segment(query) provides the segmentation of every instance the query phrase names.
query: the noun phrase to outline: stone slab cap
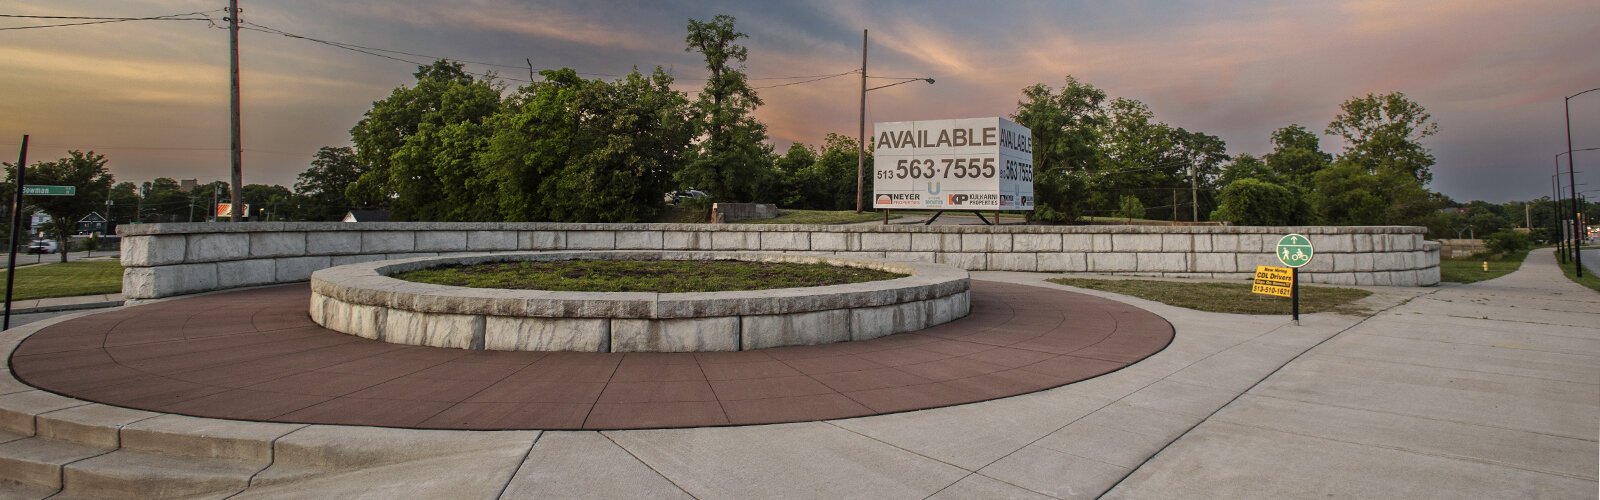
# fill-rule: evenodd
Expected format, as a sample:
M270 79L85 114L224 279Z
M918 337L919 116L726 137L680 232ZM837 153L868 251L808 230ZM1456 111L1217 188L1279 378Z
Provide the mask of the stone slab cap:
M960 226L759 224L586 223L559 223L537 222L508 223L466 222L255 222L248 224L213 223L170 223L127 225L119 226L117 233L122 236L168 235L211 233L302 232L308 233L394 231L605 231L613 232L648 231L702 233L736 232L763 233L806 232L829 233L950 234L1248 234L1277 235L1296 233L1312 236L1320 234L1426 234L1426 228L1417 226L1135 226L1131 225L1063 226L1032 225L1012 226Z

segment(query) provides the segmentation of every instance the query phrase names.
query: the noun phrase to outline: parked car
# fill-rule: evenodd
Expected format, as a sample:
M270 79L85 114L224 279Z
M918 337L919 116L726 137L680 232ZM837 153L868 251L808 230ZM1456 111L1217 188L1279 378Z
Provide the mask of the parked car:
M664 198L664 202L669 205L675 205L686 199L695 198L705 198L710 196L706 193L696 189L691 189L687 190L681 190L665 193Z
M54 241L42 240L38 240L31 242L27 250L27 254L47 254L56 253L58 250L58 243Z

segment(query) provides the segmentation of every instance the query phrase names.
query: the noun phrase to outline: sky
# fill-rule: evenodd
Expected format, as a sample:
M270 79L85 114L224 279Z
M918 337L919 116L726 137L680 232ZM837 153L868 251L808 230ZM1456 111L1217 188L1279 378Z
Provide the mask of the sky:
M875 77L929 77L936 84L912 83L869 92L867 122L1012 115L1023 87L1040 83L1059 88L1066 75L1147 104L1161 122L1224 138L1230 154L1269 152L1271 131L1294 123L1321 132L1346 99L1371 93L1402 92L1429 110L1440 131L1425 141L1437 158L1431 188L1458 200L1502 202L1550 196L1557 154L1567 150L1563 97L1600 86L1600 10L1592 0L1208 2L703 1L359 0L242 0L243 21L306 37L466 61L471 72L496 72L511 89L529 79L528 63L539 69L567 67L605 80L661 65L677 78L677 88L691 93L704 85L702 59L683 50L687 20L733 15L749 49L748 76L766 104L757 111L779 152L795 141L819 145L827 133L857 134L860 81L856 74L824 79L786 77L835 75L860 69L863 29L868 30L868 74ZM228 35L206 21L145 21L0 31L0 156L12 162L22 135L31 134L30 162L62 157L69 148L105 153L116 180L140 182L159 177L225 181L229 175ZM265 32L240 33L245 183L292 184L320 146L349 146L349 130L376 101L412 81L416 65ZM0 15L139 17L204 12L222 26L224 0L43 0L0 3ZM1600 147L1599 91L1570 99L1573 148ZM1575 153L1579 191L1600 190L1600 151ZM73 21L0 18L0 28ZM1335 153L1344 147L1335 136L1323 136L1322 148ZM425 63L431 58L389 53L400 59Z

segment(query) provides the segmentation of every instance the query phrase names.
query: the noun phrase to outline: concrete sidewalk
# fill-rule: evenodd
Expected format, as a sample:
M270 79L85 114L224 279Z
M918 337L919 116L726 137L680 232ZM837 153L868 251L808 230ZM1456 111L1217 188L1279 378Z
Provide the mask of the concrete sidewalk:
M1450 285L1373 317L1309 351L1201 423L1136 470L1108 494L1113 497L1158 498L1400 497L1405 498L1596 498L1597 487L1597 427L1600 423L1600 295L1562 277L1549 251L1531 253L1520 270L1504 277L1471 285Z
M120 306L125 302L121 293L107 294L52 298L19 300L12 301L12 314L20 314L102 308Z

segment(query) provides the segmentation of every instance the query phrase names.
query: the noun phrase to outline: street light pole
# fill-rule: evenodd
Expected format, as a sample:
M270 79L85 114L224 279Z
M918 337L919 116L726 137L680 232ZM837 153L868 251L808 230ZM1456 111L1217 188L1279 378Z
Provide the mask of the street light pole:
M1583 275L1583 267L1581 263L1581 254L1582 236L1586 234L1586 228L1577 227L1580 217L1581 208L1578 204L1575 177L1573 170L1573 151L1570 118L1570 99L1589 92L1600 90L1600 86L1564 98L1564 115L1566 126L1566 139L1568 147L1569 185L1571 197L1574 205L1573 210L1574 231L1572 251L1576 276L1581 279Z
M858 159L857 182L855 198L857 215L863 212L862 203L864 177L864 122L865 104L867 89L866 85L867 79L867 44L868 30L863 29L862 64L860 71L860 83L858 135Z

